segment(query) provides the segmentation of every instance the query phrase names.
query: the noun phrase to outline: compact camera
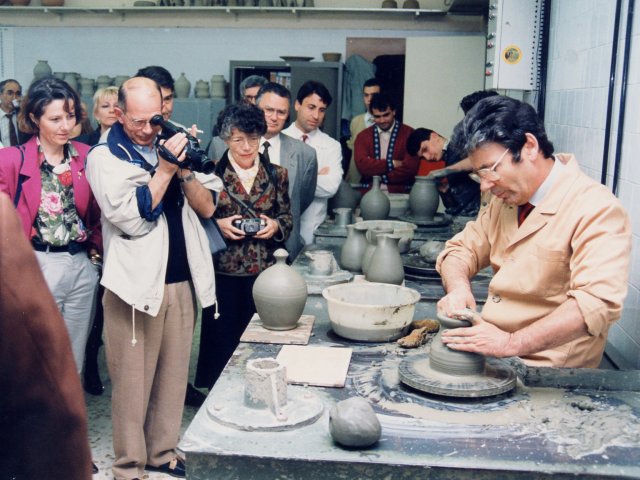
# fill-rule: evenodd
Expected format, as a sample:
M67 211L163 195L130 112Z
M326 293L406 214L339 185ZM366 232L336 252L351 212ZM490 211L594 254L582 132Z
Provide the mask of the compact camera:
M243 231L247 235L254 235L266 226L266 221L260 218L245 218L241 219L237 219L232 221L233 226Z
M162 129L156 138L156 146L164 158L173 163L192 170L204 173L212 173L214 169L215 165L213 161L207 157L206 153L200 146L198 139L182 128L165 121L162 116L158 114L152 117L150 121L151 125L161 126ZM185 148L185 160L181 162L159 143L162 140L166 140L172 137L179 132L185 133L187 138L187 144Z

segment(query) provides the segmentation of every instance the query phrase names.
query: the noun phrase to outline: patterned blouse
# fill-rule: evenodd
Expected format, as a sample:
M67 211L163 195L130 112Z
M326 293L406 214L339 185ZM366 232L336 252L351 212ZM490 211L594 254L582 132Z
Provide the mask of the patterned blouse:
M222 177L225 188L219 195L214 218L225 218L236 214L240 214L247 218L252 215L243 212L243 207L231 198L228 192L240 199L247 205L251 207L257 215L264 214L278 222L279 230L273 237L267 240L256 239L252 236L247 236L242 240L232 240L225 238L228 248L224 251L216 255L216 272L239 276L248 276L257 275L276 262L272 253L279 248L284 248L284 243L290 234L292 229L293 223L288 192L288 175L286 169L273 165L276 171L277 185L273 185L262 162L260 162L259 168L249 195L245 190L232 165L228 163ZM225 153L220 162L228 158Z
M41 145L38 142L38 160L40 167L42 184L40 205L34 223L35 236L32 238L38 243L49 244L53 246L67 246L71 241L82 242L87 240L89 233L78 214L75 205L70 163L72 157L79 155L71 143L64 146L65 157L61 164L54 167L46 161Z

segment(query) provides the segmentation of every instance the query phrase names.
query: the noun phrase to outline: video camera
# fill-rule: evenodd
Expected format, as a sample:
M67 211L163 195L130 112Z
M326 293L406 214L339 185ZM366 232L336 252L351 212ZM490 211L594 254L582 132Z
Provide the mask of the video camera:
M161 126L162 129L156 137L156 146L163 158L170 162L192 170L204 173L212 173L215 166L214 162L208 158L205 151L200 146L198 139L192 135L185 129L165 121L162 116L158 114L151 118L150 123L156 126ZM187 144L185 148L185 160L181 162L167 149L159 143L162 140L166 140L172 137L179 132L186 134L187 140Z

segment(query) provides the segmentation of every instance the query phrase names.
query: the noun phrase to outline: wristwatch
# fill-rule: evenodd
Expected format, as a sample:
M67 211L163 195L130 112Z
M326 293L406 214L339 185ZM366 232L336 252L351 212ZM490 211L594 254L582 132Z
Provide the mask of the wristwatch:
M191 181L195 179L195 173L191 172L189 174L179 178L180 183L186 183Z

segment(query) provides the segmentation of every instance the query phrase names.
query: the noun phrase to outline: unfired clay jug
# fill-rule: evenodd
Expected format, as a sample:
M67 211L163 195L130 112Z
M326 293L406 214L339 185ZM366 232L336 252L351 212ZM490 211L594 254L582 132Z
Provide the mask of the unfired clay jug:
M366 274L372 257L374 252L377 245L377 239L378 235L385 234L389 234L393 233L393 228L379 227L373 227L366 232L367 246L363 255L362 262L362 272Z
M354 272L362 272L362 262L364 253L367 247L366 230L364 227L360 227L353 225L347 225L347 237L341 248L340 255L340 264L342 268Z
M176 98L188 98L191 88L191 84L185 76L184 72L182 72L179 78L175 82L174 87Z
M436 186L435 180L426 176L416 176L414 184L410 191L409 200L409 204L412 216L417 220L432 221L439 205L439 195Z
M65 74L64 80L69 86L77 92L79 91L77 80L77 78L74 73L69 72Z
M286 264L288 253L283 249L278 249L273 253L277 263L264 270L255 281L253 288L253 296L257 312L262 322L263 327L272 330L287 330L295 328L302 313L307 299L307 286L303 277L295 270Z
M217 98L226 98L226 84L225 79L223 75L212 75L210 82L211 88L211 96Z
M382 234L377 236L377 245L370 260L365 277L369 282L386 283L400 285L404 280L404 269L402 259L399 252L398 245L400 237L388 234Z
M380 189L380 176L373 176L373 184L371 188L362 198L360 202L360 213L364 220L383 220L387 218L390 208L390 199Z
M336 193L329 201L329 211L333 211L333 209L342 208L348 208L355 209L358 205L362 196L358 191L351 187L349 183L344 180L342 180Z
M194 96L197 98L210 98L209 83L203 80L199 80L196 82L196 86L194 92Z
M52 70L47 61L45 60L38 60L33 70L34 80L38 80L45 77L52 75Z
M353 223L353 212L351 208L340 207L342 208L336 208L333 210L335 221L334 223L336 227L345 227L348 225Z

